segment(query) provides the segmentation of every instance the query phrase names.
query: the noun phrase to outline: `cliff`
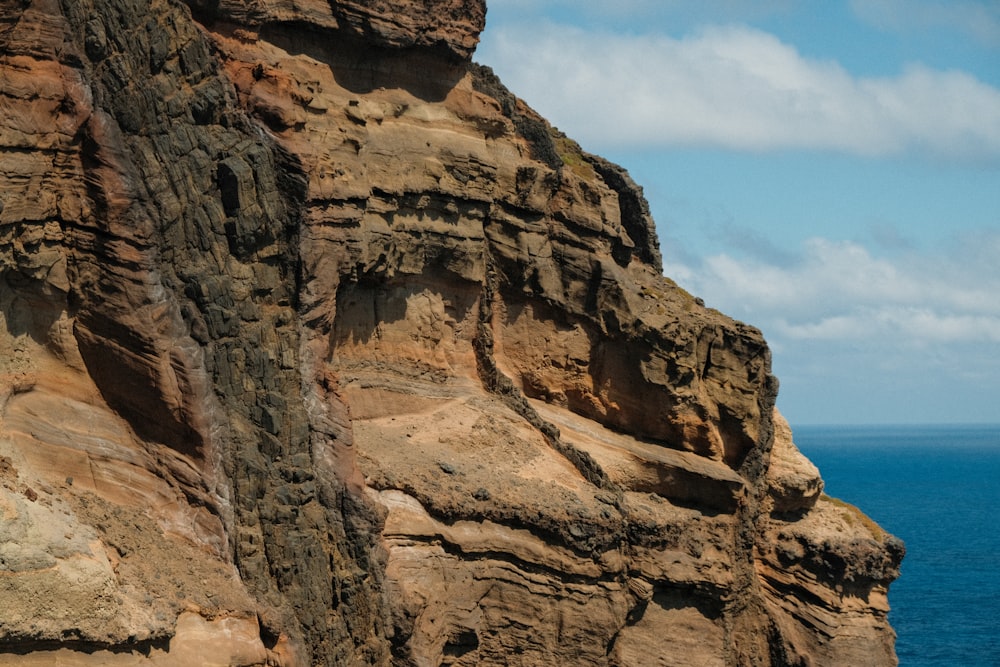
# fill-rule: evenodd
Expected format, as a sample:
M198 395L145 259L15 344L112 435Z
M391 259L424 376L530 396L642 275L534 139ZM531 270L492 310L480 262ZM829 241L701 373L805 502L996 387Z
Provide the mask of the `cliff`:
M653 224L641 190L622 169L580 149L470 60L487 12L481 0L0 0L0 664L457 665L895 665L886 593L902 559L902 546L853 508L825 498L818 472L796 449L774 402L778 387L761 333L708 308L664 277Z

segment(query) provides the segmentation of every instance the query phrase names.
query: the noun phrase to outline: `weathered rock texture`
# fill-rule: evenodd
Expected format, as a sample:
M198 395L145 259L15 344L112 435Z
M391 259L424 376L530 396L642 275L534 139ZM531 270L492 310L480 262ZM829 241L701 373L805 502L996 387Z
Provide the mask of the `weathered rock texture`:
M663 277L654 227L641 191L619 167L580 150L469 59L486 18L482 0L188 0L0 0L0 664L158 664L887 665L895 662L885 596L903 549L854 509L822 497L818 471L797 452L775 405L769 352L759 332L707 308Z

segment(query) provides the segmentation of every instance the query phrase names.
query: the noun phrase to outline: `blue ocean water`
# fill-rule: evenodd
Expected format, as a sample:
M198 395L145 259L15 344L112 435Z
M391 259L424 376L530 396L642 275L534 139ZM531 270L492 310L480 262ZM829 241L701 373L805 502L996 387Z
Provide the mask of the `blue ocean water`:
M901 667L1000 666L1000 425L913 426L794 426L795 443L819 468L826 483L826 494L854 503L886 529L904 541L907 549L900 577L890 588L890 620L898 635L896 647Z

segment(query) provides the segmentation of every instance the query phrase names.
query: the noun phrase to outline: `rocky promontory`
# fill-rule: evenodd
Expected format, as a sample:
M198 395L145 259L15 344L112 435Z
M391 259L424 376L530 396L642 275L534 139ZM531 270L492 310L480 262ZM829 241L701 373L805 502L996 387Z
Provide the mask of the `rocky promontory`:
M903 554L902 545L853 508L823 496L819 472L796 450L789 427L774 407L778 386L761 332L711 309L664 277L655 229L641 190L621 168L587 152L536 114L471 57L487 15L483 0L0 0L0 665L895 665L886 594Z

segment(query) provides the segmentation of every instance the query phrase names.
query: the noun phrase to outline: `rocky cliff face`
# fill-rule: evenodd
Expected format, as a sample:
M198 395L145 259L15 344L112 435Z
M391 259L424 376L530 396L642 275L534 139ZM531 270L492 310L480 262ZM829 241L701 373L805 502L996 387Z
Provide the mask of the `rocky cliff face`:
M463 665L846 665L895 663L885 590L897 574L903 548L854 509L824 498L818 471L798 453L774 403L777 388L761 333L708 308L663 277L655 233L642 192L621 168L580 150L469 59L486 18L482 0L188 0L0 0L0 664Z

